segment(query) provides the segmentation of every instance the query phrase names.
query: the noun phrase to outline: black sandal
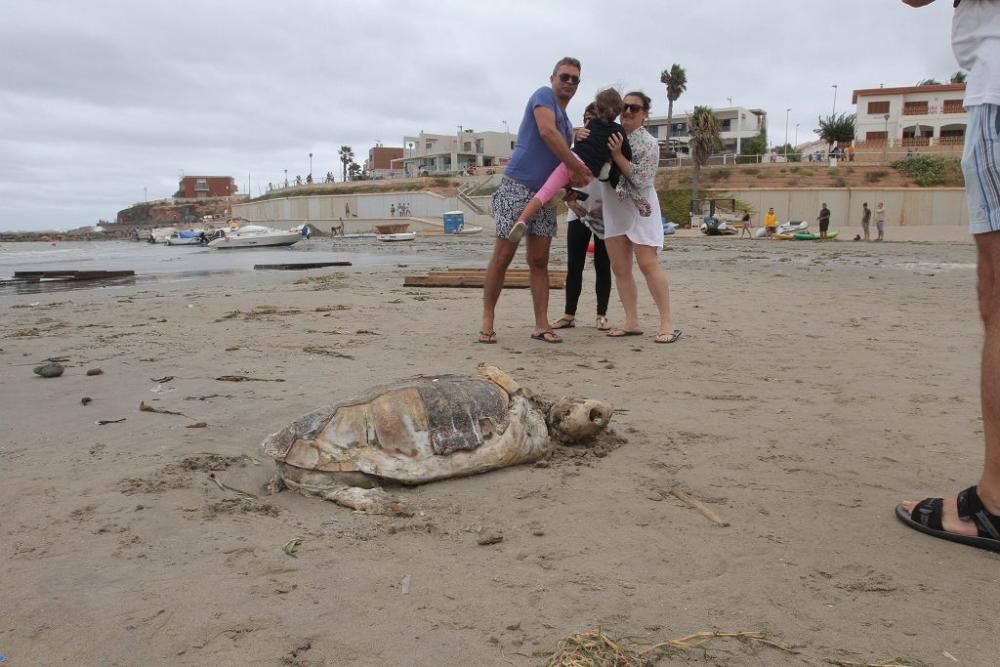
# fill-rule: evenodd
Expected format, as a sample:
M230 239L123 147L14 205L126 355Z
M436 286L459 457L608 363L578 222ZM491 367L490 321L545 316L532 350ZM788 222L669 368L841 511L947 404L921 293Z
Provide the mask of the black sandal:
M984 508L978 495L976 486L972 486L957 495L959 518L963 521L972 521L977 527L978 537L954 534L943 529L942 522L944 500L940 498L927 498L921 501L913 508L912 512L908 512L900 505L896 507L896 517L910 528L938 538L987 550L1000 553L1000 516L994 515Z

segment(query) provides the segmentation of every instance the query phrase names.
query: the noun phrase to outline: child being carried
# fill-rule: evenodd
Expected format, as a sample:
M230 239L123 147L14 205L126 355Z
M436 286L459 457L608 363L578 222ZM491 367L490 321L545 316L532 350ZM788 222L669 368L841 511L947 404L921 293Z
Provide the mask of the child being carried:
M593 108L593 116L585 126L589 133L585 138L577 141L571 149L577 158L587 166L602 181L607 181L617 192L622 202L627 197L633 201L642 217L651 215L651 204L611 159L611 152L607 142L615 133L623 136L622 155L631 162L632 156L625 129L614 120L621 114L623 103L621 96L614 88L608 88L598 92L593 103L587 109ZM522 211L507 237L509 241L519 242L527 228L527 221L534 215L563 188L570 183L570 169L561 162L553 171L545 183Z

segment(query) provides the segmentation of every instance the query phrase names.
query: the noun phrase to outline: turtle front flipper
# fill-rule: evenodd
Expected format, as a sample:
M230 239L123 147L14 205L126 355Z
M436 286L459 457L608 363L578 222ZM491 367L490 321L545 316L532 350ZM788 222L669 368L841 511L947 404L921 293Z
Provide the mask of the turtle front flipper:
M325 489L318 494L324 499L331 501L339 505L371 514L396 515L410 515L405 510L400 502L392 497L379 487L369 488L343 486Z
M518 383L508 374L495 366L482 361L478 366L479 373L493 383L505 391L508 395L512 396L520 390Z

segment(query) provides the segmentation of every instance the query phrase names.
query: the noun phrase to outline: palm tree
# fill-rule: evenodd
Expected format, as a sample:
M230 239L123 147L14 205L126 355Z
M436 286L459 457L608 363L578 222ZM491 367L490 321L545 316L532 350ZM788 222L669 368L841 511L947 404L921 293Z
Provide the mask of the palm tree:
M839 115L832 114L826 117L818 117L819 126L815 131L819 136L831 146L836 142L845 143L849 143L853 141L855 137L855 115L843 113Z
M954 84L965 83L966 81L967 75L963 70L959 70L952 75L950 79L950 83Z
M686 89L687 82L685 69L677 64L673 64L669 70L665 70L661 73L660 82L666 86L668 103L667 144L669 149L671 148L669 140L672 133L672 118L673 104L681 95Z
M940 82L932 78L919 81L916 85L919 86L940 85Z
M354 155L351 147L345 145L340 147L338 154L340 160L342 164L342 178L345 183L348 179L348 166L354 159Z
M692 202L697 201L699 197L701 167L707 163L709 157L716 149L721 147L720 130L721 123L710 107L704 106L696 106L688 121L689 129L689 147L693 161L692 184Z

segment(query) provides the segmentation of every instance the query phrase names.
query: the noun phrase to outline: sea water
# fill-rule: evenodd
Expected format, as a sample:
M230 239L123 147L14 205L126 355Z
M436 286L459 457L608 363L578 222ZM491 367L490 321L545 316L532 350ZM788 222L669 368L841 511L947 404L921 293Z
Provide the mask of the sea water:
M253 271L256 264L284 264L350 261L355 269L374 269L399 266L422 268L436 266L469 264L470 258L457 244L428 239L405 243L385 243L369 239L346 240L314 239L300 242L290 247L234 249L221 250L196 246L171 246L129 241L64 242L21 242L0 244L0 281L12 280L15 271L135 271L135 283L203 280L215 274ZM91 281L61 282L51 287L78 289L105 284ZM34 284L33 289L41 289L48 283ZM28 286L20 285L19 292Z

